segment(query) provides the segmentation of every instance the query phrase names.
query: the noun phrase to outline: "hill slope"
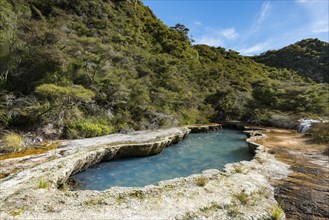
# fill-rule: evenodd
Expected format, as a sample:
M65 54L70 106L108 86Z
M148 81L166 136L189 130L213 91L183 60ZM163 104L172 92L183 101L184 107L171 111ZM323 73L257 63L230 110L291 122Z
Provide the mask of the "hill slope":
M254 60L258 62L269 66L281 68L285 68L296 71L300 75L308 77L318 82L324 82L329 83L329 44L325 42L321 41L317 39L306 39L296 43L283 48L279 50L274 50L266 52L258 56L253 57Z
M225 112L226 119L267 118L274 114L328 114L327 98L328 86L307 81L293 72L265 66L235 52L203 45L192 46L188 34L188 29L180 24L170 28L157 19L149 8L145 7L140 1L70 0L0 0L0 93L1 97L0 118L2 129L18 129L39 130L45 127L70 138L96 136L109 133L115 130L148 129L197 123L206 123L217 118L219 112Z

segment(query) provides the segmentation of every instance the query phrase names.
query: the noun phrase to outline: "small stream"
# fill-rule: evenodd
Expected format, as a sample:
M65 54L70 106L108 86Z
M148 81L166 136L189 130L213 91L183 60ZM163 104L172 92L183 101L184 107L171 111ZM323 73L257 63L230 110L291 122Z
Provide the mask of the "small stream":
M246 135L239 131L235 130L224 130L217 132L191 134L184 140L163 150L160 154L147 157L139 157L115 160L94 165L86 170L71 177L79 183L78 190L104 190L114 186L135 187L140 187L156 183L162 180L172 179L178 177L184 177L201 172L208 169L223 169L225 164L245 160L251 160L254 156L248 152L248 145L246 141Z

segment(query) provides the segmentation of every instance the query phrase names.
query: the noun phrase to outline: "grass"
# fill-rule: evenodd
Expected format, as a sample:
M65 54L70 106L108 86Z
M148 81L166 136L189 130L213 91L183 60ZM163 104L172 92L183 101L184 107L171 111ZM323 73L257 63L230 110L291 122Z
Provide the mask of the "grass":
M65 182L65 183L62 184L58 187L61 191L66 192L69 190L70 190L70 185L69 184Z
M282 209L277 205L275 205L272 207L271 220L278 220L282 218L283 217L283 213L284 213Z
M14 217L19 215L25 210L21 209L16 209L18 210L13 210L9 211L9 214Z
M104 121L100 121L88 119L81 119L73 122L71 122L67 125L66 134L67 138L85 138L106 135L114 131L114 128Z
M250 200L249 195L247 195L244 191L240 191L242 192L233 195L233 197L234 197L239 200L241 204L246 205L249 201Z
M16 152L23 146L24 142L24 138L20 135L14 132L4 132L2 139L2 143L4 148L3 150L6 152Z
M228 211L228 215L231 217L235 218L241 214L241 213L238 207L234 205L233 205L229 207Z
M206 185L207 183L207 179L204 177L198 177L196 180L196 185L200 187L202 187Z
M216 203L214 202L212 202L210 206L207 206L200 209L200 211L205 213L218 210L221 209L222 209L222 207Z
M50 150L54 150L62 143L59 141L55 141L57 142L45 142L43 143L39 146L31 146L24 150L20 152L16 152L8 154L2 155L0 155L0 160L2 160L16 158L32 155L45 153L49 151Z
M43 189L45 189L49 187L49 185L47 181L43 178L41 178L38 182L38 188Z

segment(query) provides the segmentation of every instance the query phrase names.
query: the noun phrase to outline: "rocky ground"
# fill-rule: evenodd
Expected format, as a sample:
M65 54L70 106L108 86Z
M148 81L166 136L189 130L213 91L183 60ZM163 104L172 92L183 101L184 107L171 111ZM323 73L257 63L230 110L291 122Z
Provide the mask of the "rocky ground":
M279 180L273 182L276 188L275 192L275 196L286 213L287 219L329 219L329 156L322 155L327 145L320 145L309 142L303 135L291 130L278 129L270 128L266 139L259 140L258 142L265 145L271 151L275 154L276 158L285 163L290 165L292 171L287 178Z
M25 167L15 174L11 174L0 181L0 216L5 219L120 219L124 218L147 219L199 219L203 218L216 219L282 219L286 216L280 209L277 202L274 198L274 188L269 182L286 177L289 173L288 166L281 162L277 161L273 155L267 152L265 147L252 143L261 136L252 137L248 140L253 149L257 148L255 158L251 161L244 161L239 163L227 164L224 171L214 170L208 170L200 174L184 178L179 178L140 188L121 188L115 187L105 191L94 191L90 190L78 191L69 191L66 182L69 176L103 160L134 155L145 156L160 153L163 148L177 142L191 131L187 128L174 128L165 130L137 132L128 135L116 134L97 138L65 142L53 153L49 153L52 158L46 159L47 155L38 157L46 160ZM16 158L1 161L3 167L23 159Z

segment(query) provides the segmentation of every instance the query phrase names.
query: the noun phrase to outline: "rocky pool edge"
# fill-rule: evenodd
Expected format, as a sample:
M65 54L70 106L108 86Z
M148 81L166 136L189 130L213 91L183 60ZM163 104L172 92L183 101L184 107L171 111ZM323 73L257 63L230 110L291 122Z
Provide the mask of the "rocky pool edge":
M266 137L265 130L245 130L249 149L255 155L253 160L227 164L223 171L214 169L184 178L178 178L159 182L157 185L151 185L144 187L127 188L123 187L114 187L104 191L85 190L81 191L67 191L58 189L59 186L63 186L70 176L102 161L118 157L145 156L159 153L162 149L180 141L194 129L186 127L151 132L154 137L147 139L141 137L149 134L138 133L134 134L128 143L114 143L110 142L99 145L86 145L67 142L67 154L53 160L21 172L10 178L2 180L0 184L0 216L6 218L17 218L32 219L39 218L56 219L63 218L68 219L89 218L93 219L106 218L156 218L183 219L188 217L225 219L236 218L245 219L272 218L278 205L274 197L274 189L270 183L272 179L286 178L289 173L289 166L276 160L273 154L268 153L266 147L255 142L258 139ZM280 213L279 219L285 219L284 213ZM39 187L43 181L47 187ZM213 129L213 125L207 128Z

